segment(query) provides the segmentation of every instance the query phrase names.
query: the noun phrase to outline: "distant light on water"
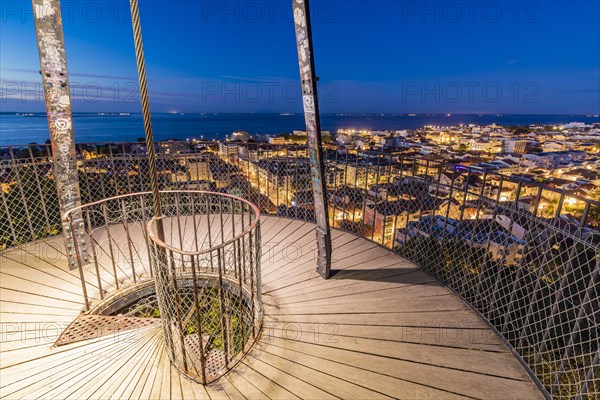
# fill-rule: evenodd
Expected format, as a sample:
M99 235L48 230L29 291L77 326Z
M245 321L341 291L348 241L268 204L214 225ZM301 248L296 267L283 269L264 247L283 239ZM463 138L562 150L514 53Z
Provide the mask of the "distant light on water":
M419 115L411 117L407 115L377 114L364 115L352 114L339 115L323 113L321 118L323 130L341 133L422 129L427 126L453 126L473 124L482 125L497 124L507 126L536 124L558 126L574 122L579 122L588 124L600 122L598 117L582 115L505 115L501 116L457 114L448 117L444 114ZM284 132L302 131L306 129L303 114L281 116L277 114L219 114L209 113L183 114L196 117L180 117L180 110L172 109L167 113L152 113L152 121L155 140L196 138L202 135L205 140L221 139L235 131L243 130L253 134L278 134ZM75 139L77 143L131 141L144 136L143 120L140 113L129 113L125 116L116 113L74 113ZM2 112L0 120L0 145L17 145L31 142L42 143L49 139L48 125L45 113L12 113Z

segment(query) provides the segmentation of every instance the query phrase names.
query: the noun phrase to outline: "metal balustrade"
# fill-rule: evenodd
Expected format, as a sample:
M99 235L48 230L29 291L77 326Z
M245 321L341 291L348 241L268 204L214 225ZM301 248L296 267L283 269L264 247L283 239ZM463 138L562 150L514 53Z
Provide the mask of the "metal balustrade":
M600 396L599 350L600 346L600 231L600 203L569 192L544 186L534 181L430 159L379 152L341 152L329 147L325 155L325 175L331 226L365 237L418 263L459 295L492 325L552 398L594 398ZM314 222L306 147L218 142L172 142L158 144L160 190L210 190L242 197L257 206L262 213ZM0 148L0 169L3 185L0 219L0 247L10 247L60 233L60 223L47 145ZM149 190L149 179L143 143L78 145L83 204L121 195ZM127 256L128 250L120 247L120 252Z
M160 197L163 216L153 216L149 210L152 198L150 192L121 195L84 205L72 210L63 217L65 224L75 230L74 223L81 214L84 220L82 244L86 247L87 258L77 257L77 264L86 310L92 314L113 314L116 310L119 315L139 317L160 317L170 358L176 367L192 379L205 384L214 381L230 369L250 347L259 334L262 324L261 279L261 254L259 210L247 201L227 194L198 191L161 191ZM145 293L138 300L136 293Z
M204 192L170 192L174 200L165 212L167 216L152 219L148 225L152 254L151 262L156 280L157 298L169 356L174 365L190 378L201 383L209 383L221 376L239 360L257 337L262 325L260 226L258 209L245 200L229 195Z
M78 228L84 234L80 241L74 242L77 265L86 311L112 294L129 288L139 283L153 281L153 272L150 266L150 243L146 224L153 217L150 204L152 200L150 191L142 193L128 194L108 198L83 205L70 211L63 216L64 225L75 231L76 215L83 215L83 226ZM161 201L172 201L168 193L162 193ZM82 245L86 249L78 249Z

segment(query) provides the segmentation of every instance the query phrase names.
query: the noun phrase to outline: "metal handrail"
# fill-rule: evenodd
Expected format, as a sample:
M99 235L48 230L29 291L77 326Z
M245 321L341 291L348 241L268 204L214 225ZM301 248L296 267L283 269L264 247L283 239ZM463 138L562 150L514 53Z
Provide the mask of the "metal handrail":
M196 252L183 250L170 245L160 239L154 228L157 221L166 218L165 216L155 217L147 223L147 230L151 240L161 247L178 253L182 255L191 256L197 256L209 253L225 247L237 241L255 229L260 219L260 210L252 203L242 198L228 194L203 191L193 191L161 191L161 193L183 193L190 194L213 195L217 195L221 197L228 198L245 204L253 211L254 217L252 224L241 233L235 237L229 240L211 248Z
M173 240L179 241L180 248L167 244L153 232L157 224L165 220L165 216L155 217L146 225L150 238L151 255L150 263L154 272L156 292L168 354L174 366L191 379L204 384L209 383L220 377L236 364L258 336L262 325L260 214L257 208L246 200L235 196L203 191L167 191L160 194L175 194L175 212L169 221ZM181 215L182 196L192 195L183 206L193 206L189 216ZM200 200L198 205L206 207L206 212L196 213L195 196ZM217 336L220 342L209 350L211 338ZM220 223L209 223L213 216L219 216ZM184 249L185 244L195 247L196 251L188 251ZM206 217L206 221L197 221L197 216ZM215 198L218 198L218 209L214 208ZM200 250L207 243L208 249ZM222 242L213 246L213 241ZM200 236L205 236L202 243Z

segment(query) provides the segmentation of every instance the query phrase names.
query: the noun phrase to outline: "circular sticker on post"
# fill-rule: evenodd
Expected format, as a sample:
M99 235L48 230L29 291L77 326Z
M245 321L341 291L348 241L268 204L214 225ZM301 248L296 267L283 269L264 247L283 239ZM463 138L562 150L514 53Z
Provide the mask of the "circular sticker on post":
M71 123L68 119L64 118L60 118L55 121L55 127L60 130L66 130L70 128L71 127Z

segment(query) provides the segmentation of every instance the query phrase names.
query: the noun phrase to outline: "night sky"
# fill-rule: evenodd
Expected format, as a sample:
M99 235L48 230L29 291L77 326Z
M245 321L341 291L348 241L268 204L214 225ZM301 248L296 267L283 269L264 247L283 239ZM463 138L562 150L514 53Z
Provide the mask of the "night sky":
M507 113L530 114L600 114L600 1L459 1L449 2L382 0L312 0L313 28L317 72L320 77L321 111L328 113ZM140 0L141 15L152 109L157 112L300 112L297 57L290 1L192 1ZM62 7L68 63L75 111L139 111L136 70L128 1L115 0L83 1L63 0ZM30 1L2 1L1 50L2 111L44 111L43 100L37 94L41 80Z

